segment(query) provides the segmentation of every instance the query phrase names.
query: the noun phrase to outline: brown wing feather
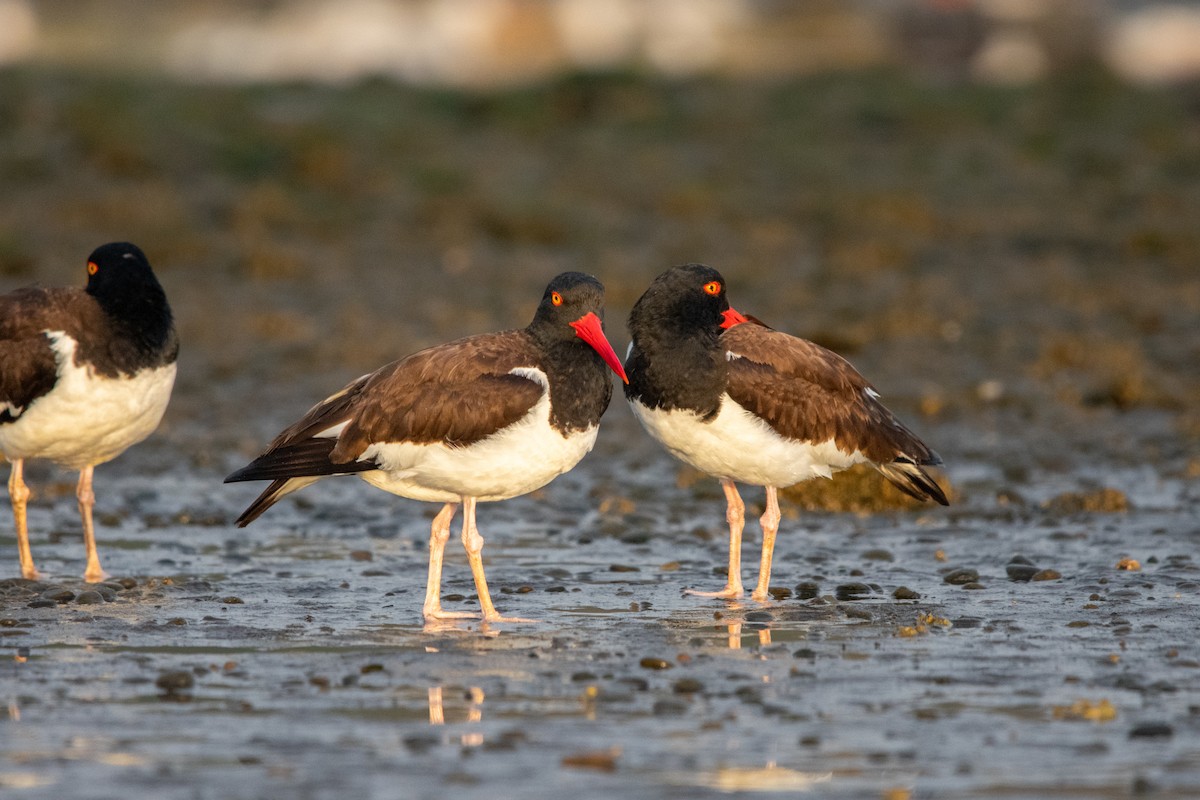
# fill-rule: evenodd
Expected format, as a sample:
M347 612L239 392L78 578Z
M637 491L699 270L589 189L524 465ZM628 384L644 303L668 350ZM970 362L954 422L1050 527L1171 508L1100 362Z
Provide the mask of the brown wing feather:
M476 442L521 419L538 401L546 389L534 380L510 373L513 369L540 367L528 354L537 352L523 330L470 337L421 351L376 372L365 385L355 415L344 430L331 457L341 464L355 459L372 443L386 442L443 443L460 447Z
M357 461L369 445L380 442L445 443L451 445L466 445L484 438L523 417L538 401L545 389L533 380L509 373L514 368L539 366L529 360L524 331L516 331L471 337L421 351L366 375L312 407L301 419L281 432L258 459L227 477L226 482L338 474L372 469L372 465ZM320 435L340 425L345 426L335 440Z
M843 358L819 345L759 325L741 324L727 330L720 339L726 350L738 356L730 361L727 391L732 399L759 416L780 434L800 441L819 442L832 439L846 452L861 450L872 462L885 463L899 459L920 464L938 464L941 460L872 395L874 387Z
M50 289L29 287L0 296L0 423L13 421L34 401L52 389L57 376L57 362L49 340L44 333L49 330L62 330L77 341L81 340L81 328L107 324L99 307L82 290L63 288Z

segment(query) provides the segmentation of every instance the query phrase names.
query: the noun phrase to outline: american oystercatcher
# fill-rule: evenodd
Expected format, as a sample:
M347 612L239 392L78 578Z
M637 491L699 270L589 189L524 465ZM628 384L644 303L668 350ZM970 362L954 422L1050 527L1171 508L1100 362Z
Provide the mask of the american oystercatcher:
M95 497L92 487L93 467L111 460L155 430L167 406L174 382L179 344L166 296L143 252L131 243L109 243L98 248L88 257L85 289L25 287L0 297L0 451L12 465L8 486L15 520L22 577L37 579L28 539L26 506L30 493L22 477L25 459L45 459L79 472L77 495L87 554L85 580L96 583L105 577L96 551L92 514Z
M766 486L766 510L762 516L763 542L759 579L751 598L767 601L774 543L780 521L777 490L816 477L825 477L858 463L872 463L892 484L913 497L949 504L942 490L922 467L941 465L942 459L886 410L873 387L843 358L813 343L774 330L730 308L724 279L718 271L704 265L690 264L670 269L658 276L634 306L628 323L632 342L625 365L629 378L624 394L644 428L675 457L720 480L726 496L730 543L728 579L722 591L694 594L732 599L743 595L739 561L745 509L734 482Z
M227 477L225 481L269 480L273 481L236 521L243 528L284 496L329 475L355 474L373 486L406 498L445 504L432 522L427 590L422 612L426 620L472 617L470 613L445 611L441 606L440 589L443 554L457 506L463 505L462 541L470 562L484 622L515 621L497 613L487 588L481 556L484 541L475 525L475 503L503 500L534 491L575 466L592 447L612 392L608 368L625 380L625 372L602 331L603 285L592 276L570 271L551 280L530 324L524 329L472 336L418 352L358 379L309 410L305 416L279 434L259 458Z

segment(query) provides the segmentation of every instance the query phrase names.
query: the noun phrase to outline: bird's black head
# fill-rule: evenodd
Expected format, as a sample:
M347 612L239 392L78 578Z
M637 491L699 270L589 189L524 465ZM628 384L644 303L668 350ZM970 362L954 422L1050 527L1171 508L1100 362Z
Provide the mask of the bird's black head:
M613 371L625 380L624 370L603 333L604 287L595 277L578 272L566 272L558 275L549 283L528 330L543 346L548 346L581 340L597 352Z
M634 306L630 316L629 329L636 345L641 338L661 335L682 336L709 335L715 338L724 329L745 319L731 309L726 296L726 283L720 272L703 264L688 264L668 269L655 279Z
M116 324L124 328L145 348L159 347L173 336L172 315L163 289L155 276L145 255L138 246L126 242L116 242L100 246L92 252L87 261L88 280L85 289Z

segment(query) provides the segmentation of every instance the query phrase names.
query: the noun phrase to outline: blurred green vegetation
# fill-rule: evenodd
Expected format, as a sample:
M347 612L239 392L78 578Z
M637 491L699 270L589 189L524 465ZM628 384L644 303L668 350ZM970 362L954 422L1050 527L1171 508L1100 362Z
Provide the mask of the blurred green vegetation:
M1149 406L1181 413L1194 431L1200 403L1200 268L1200 88L1129 89L1098 69L1078 70L1025 89L933 84L892 72L842 73L772 82L651 80L639 74L573 75L528 88L494 93L421 90L375 80L342 88L302 85L223 87L178 84L157 78L11 69L0 72L0 267L5 284L81 282L82 257L99 242L126 237L144 246L169 287L201 381L232 379L265 352L264 370L356 373L429 343L477 331L524 324L546 280L561 269L598 274L608 286L612 338L623 348L623 318L650 278L671 264L704 260L728 273L734 302L776 326L835 347L863 367L890 397L935 416L976 409L980 383L999 379L1011 398L1123 409Z

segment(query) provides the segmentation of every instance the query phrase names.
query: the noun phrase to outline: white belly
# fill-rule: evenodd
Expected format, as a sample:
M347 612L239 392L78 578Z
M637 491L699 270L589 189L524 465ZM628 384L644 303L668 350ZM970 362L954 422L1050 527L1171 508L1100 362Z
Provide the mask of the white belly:
M28 458L46 459L71 469L107 462L150 435L157 427L167 407L176 374L175 364L142 371L131 377L108 378L97 375L89 368L74 363L75 341L62 333L50 333L60 366L57 383L50 392L34 401L15 422L0 425L0 449L7 459Z
M845 453L831 441L813 444L783 437L758 418L723 394L718 415L707 423L693 412L681 410L667 411L649 408L636 401L630 401L632 410L646 430L676 458L710 475L752 485L785 487L816 477L830 477L832 473L867 460L860 452Z
M359 474L362 479L383 490L411 499L435 502L456 502L467 496L482 501L495 501L511 498L536 490L575 466L594 446L599 426L565 436L549 426L550 397L547 390L539 402L518 422L487 438L465 447L452 447L442 444L385 443L372 445L365 450L362 459L374 458L383 468Z

